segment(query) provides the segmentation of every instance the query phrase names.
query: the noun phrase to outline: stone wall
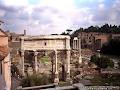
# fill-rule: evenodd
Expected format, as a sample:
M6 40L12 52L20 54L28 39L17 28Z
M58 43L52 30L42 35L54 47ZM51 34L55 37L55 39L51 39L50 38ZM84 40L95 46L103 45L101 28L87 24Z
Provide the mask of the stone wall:
M2 58L2 74L4 78L7 90L10 90L11 86L11 66L10 57L8 45L8 37L6 33L0 29L0 48L1 46L0 51L1 58L2 56L5 58Z

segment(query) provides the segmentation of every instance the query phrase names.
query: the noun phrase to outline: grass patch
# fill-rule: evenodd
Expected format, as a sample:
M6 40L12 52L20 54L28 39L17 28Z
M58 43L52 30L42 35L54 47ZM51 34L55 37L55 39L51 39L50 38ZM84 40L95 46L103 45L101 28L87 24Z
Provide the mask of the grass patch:
M48 64L50 61L50 57L48 56L43 56L41 59L40 57L40 61L45 64Z

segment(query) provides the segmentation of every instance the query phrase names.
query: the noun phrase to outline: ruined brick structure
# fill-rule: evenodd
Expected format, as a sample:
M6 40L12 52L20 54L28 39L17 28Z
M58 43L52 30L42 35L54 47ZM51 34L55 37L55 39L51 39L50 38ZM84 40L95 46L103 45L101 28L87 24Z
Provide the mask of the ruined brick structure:
M78 38L81 38L81 47L84 48L88 48L94 51L95 51L99 50L102 46L103 44L107 43L110 38L109 39L110 35L108 34L107 34L96 32L80 32L78 36Z
M10 69L11 65L9 54L8 41L8 37L6 33L2 30L0 28L0 75L3 76L3 79L5 83L5 88L6 86L7 90L10 90L11 86L11 67ZM1 82L3 82L2 80Z

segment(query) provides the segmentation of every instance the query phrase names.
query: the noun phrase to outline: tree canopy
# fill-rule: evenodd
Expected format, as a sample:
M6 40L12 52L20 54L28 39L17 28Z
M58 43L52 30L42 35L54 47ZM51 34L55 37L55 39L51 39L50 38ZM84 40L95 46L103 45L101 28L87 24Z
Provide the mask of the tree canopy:
M120 40L116 39L113 39L111 40L106 44L103 45L101 49L101 53L104 54L111 55L120 56Z
M79 29L74 31L72 35L73 37L76 36L81 32L93 32L106 33L120 33L120 24L119 26L115 25L103 24L105 25L99 26L91 26L87 28L79 28Z

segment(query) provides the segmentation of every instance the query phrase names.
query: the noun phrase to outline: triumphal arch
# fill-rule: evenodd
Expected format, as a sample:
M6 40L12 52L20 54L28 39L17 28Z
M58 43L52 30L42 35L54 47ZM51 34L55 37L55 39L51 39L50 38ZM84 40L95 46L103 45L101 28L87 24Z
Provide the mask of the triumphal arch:
M37 62L37 56L40 50L50 51L50 50L54 52L55 58L55 62L54 65L55 63L54 67L55 66L54 70L55 68L54 73L55 75L54 82L57 83L59 82L59 77L58 62L58 52L64 50L66 52L66 56L65 60L66 64L65 66L66 70L65 73L66 71L66 80L68 79L69 81L70 77L70 48L71 50L70 45L70 36L64 35L41 35L39 36L22 36L21 39L21 52L22 68L22 72L23 76L25 74L24 63L24 56L25 58L24 54L25 56L24 52L27 50L32 50L34 53L34 59L35 69L36 73L38 69Z

